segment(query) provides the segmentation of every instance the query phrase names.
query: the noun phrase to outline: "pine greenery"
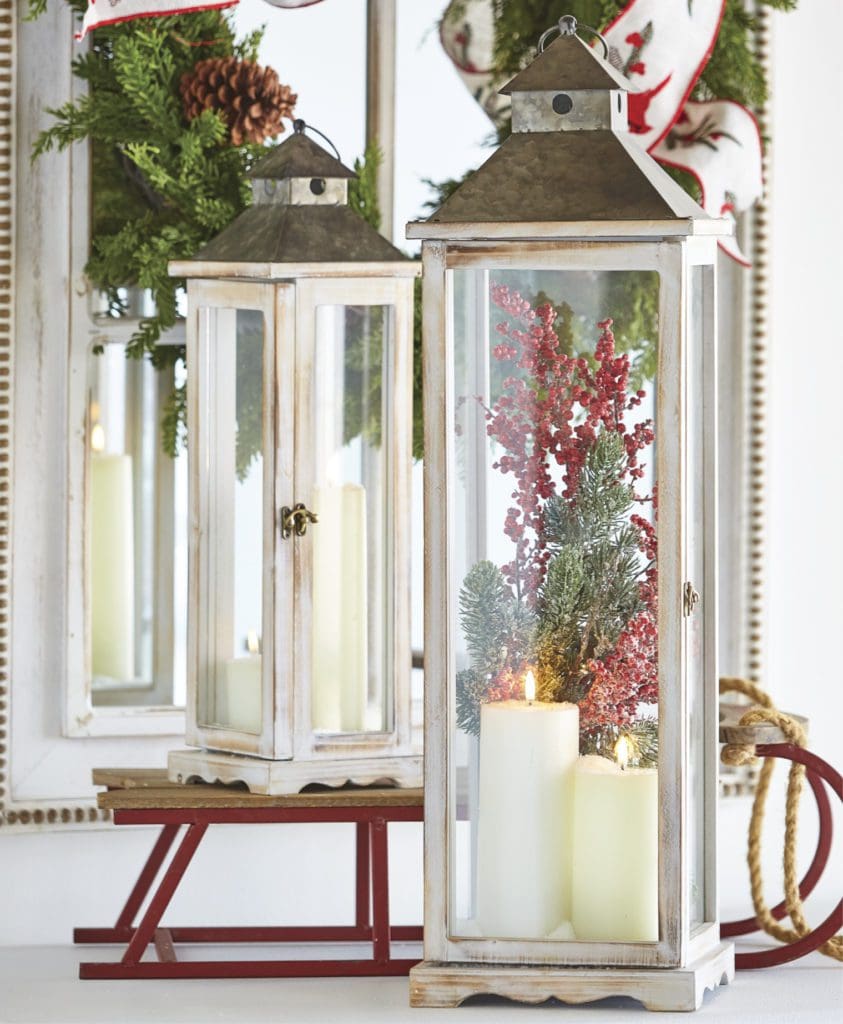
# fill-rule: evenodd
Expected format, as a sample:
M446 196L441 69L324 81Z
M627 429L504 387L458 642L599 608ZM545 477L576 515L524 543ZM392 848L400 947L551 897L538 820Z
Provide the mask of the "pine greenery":
M581 475L576 500L569 501L556 494L545 506L546 534L553 554L538 606L539 624L536 655L539 693L546 700L578 702L586 695L591 679L587 669L588 662L611 652L626 624L644 607L639 587L642 571L638 531L628 522L635 505L632 487L622 481L625 453L621 435L604 430L590 449Z
M458 671L456 677L456 691L455 710L457 727L470 735L479 736L480 730L480 707L487 700L488 679L473 669Z
M516 600L498 567L488 560L476 564L467 575L460 593L460 619L473 669L482 677L501 671L508 662L518 664L526 655L532 631L532 618L520 602Z
M186 124L177 85L183 73L192 69L198 58L231 56L255 60L261 35L260 31L236 41L230 19L217 10L183 16L132 21L95 30L91 47L73 60L73 74L87 85L87 93L49 112L56 120L38 136L33 157L54 148L63 149L77 141L90 140L92 147L92 241L86 272L93 285L106 293L115 312L121 311L120 289L130 286L151 290L157 314L141 321L130 342L129 354L138 358L148 353L157 366L174 358L173 347L155 348L161 334L176 323L178 293L184 282L168 277L168 260L191 256L247 206L250 191L245 175L262 148L254 145L231 146L224 121L212 110ZM69 2L80 13L85 5L79 0Z
M545 504L545 530L552 556L536 608L530 609L514 595L496 564L481 560L467 574L459 594L460 621L471 666L457 676L457 726L472 734L479 733L479 705L489 698L489 682L506 670L519 675L527 663L536 666L539 699L579 703L587 694L592 681L587 664L611 652L624 628L644 607L639 585L648 567L640 555L640 535L628 519L636 506L632 487L623 481L625 453L621 435L603 430L588 453L574 501L556 495ZM599 745L601 737L598 733L590 742Z
M653 717L643 717L620 728L607 727L588 744L588 748L585 752L601 755L611 759L615 758L615 745L622 734L631 744L629 767L658 767L658 719Z
M212 9L174 17L141 19L95 29L91 45L73 61L73 74L88 86L85 95L48 111L55 121L38 136L32 157L85 140L91 144L92 176L91 246L85 272L92 285L106 294L111 315L120 316L126 309L120 293L128 286L151 290L156 313L140 321L126 348L130 358L149 358L156 368L167 369L184 360L184 347L158 344L163 334L176 323L183 280L170 278L167 265L171 259L190 258L250 204L249 169L266 150L255 144L232 145L222 116L210 110L186 123L178 87L182 75L200 59L234 56L242 60L257 60L262 29L236 40L230 13ZM375 183L380 154L374 145L353 166L359 178L350 182L349 205L376 228L381 224ZM162 443L165 452L175 456L185 438L186 389L183 384L173 390L161 419ZM237 473L242 479L261 447L259 416L243 406L237 441ZM29 0L29 17L35 18L46 9L46 0ZM64 0L80 15L87 0Z
M353 169L357 177L349 182L348 204L351 209L376 230L380 230L382 219L377 188L377 175L383 158L381 149L376 142L370 142L361 158L356 159L353 165Z
M480 706L488 697L490 681L508 667L519 667L528 659L534 647L535 618L526 606L514 596L498 567L489 560L477 562L466 576L459 597L460 620L472 667L458 673L456 681L456 714L458 726L471 734L480 734Z
M151 291L156 313L140 320L127 345L127 356L148 359L160 370L184 361L183 347L157 344L164 333L176 323L181 280L169 278L168 260L190 257L248 205L250 191L246 173L263 148L249 144L237 147L229 143L225 122L210 110L186 124L177 84L200 58L230 56L255 60L261 31L236 41L230 18L216 9L184 16L136 20L95 30L90 47L73 60L73 74L88 86L83 96L48 111L55 121L38 136L32 159L50 150L62 150L76 142L90 142L92 167L91 245L85 272L92 285L106 294L113 316L124 312L121 290L131 286ZM174 391L162 417L163 449L174 455L184 434L185 391L183 387ZM79 15L85 10L85 0L66 0ZM30 16L37 16L45 6L38 0L30 3Z

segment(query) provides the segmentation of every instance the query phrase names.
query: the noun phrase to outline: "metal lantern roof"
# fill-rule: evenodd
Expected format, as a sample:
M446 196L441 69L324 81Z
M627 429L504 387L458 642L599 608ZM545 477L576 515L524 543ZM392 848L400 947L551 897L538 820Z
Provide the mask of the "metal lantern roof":
M722 235L732 233L731 222L712 218L641 148L628 130L627 105L628 81L575 35L561 35L500 91L512 97L513 131L495 153L446 200L427 221L408 224L409 238L452 239L646 237L699 234Z
M410 275L419 273L411 260L348 207L347 183L357 175L304 133L298 124L295 134L266 154L249 173L253 184L253 203L190 259L170 262L170 274L185 277L241 277L271 279L307 274L314 265L351 264L374 271L389 265L395 274L400 263Z
M356 178L356 174L301 131L297 131L292 136L279 145L271 149L252 169L248 177L255 179L281 179L313 177L348 179Z
M510 95L515 92L531 92L551 90L614 90L632 91L631 82L606 61L600 58L592 48L575 35L561 35L524 69L499 91L501 95Z
M409 262L408 258L384 238L346 205L328 206L258 204L250 207L184 265L189 268L194 263L211 262L255 264L356 263L383 262ZM188 269L183 274L191 276L195 271Z

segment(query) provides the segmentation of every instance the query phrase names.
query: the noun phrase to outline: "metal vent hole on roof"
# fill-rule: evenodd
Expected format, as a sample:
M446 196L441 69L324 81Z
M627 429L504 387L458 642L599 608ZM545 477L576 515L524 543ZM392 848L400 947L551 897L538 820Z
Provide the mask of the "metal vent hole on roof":
M552 103L552 107L555 112L560 115L568 114L573 106L573 100L567 93L560 93L553 97Z

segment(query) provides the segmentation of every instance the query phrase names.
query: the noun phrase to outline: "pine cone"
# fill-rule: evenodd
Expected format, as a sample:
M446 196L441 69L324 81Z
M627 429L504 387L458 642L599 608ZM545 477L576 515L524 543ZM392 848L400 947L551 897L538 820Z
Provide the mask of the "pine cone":
M216 110L223 116L229 128L232 144L239 146L245 141L258 144L285 131L282 117L292 118L297 97L288 86L280 83L276 71L270 67L264 68L252 61L241 61L234 57L203 59L181 78L180 89L186 118L190 121L208 109Z

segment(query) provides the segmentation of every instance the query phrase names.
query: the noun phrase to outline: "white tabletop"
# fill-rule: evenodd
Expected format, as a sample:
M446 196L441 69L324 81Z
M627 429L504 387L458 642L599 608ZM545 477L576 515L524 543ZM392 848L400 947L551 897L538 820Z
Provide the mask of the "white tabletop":
M648 1013L632 1000L608 1000L592 1005L563 1007L556 1003L530 1008L491 998L449 1010L411 1010L407 1002L406 978L119 981L79 981L76 976L79 960L114 960L118 947L0 947L0 1023L5 1024L76 1024L141 1024L208 1024L212 1022L272 1022L276 1024L346 1024L450 1024L482 1021L486 1024L520 1024L555 1011L559 1024L610 1024L615 1021L648 1020ZM839 963L815 954L792 965L760 971L739 972L733 985L709 994L697 1018L687 1014L658 1014L654 1022L702 1020L727 1024L832 1024L843 1021L843 970ZM179 958L188 959L191 951L179 948Z

